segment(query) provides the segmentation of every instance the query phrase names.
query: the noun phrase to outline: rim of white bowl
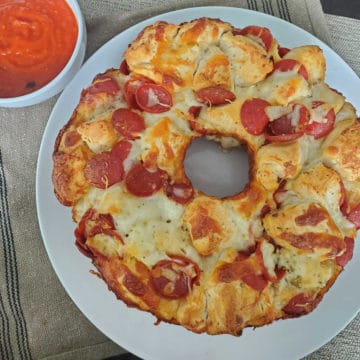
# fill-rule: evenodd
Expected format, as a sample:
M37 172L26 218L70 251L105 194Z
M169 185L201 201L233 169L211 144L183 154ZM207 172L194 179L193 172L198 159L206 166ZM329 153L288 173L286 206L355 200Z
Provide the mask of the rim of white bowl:
M84 19L79 5L77 0L65 0L73 12L77 22L78 29L78 33L76 43L74 49L70 58L63 69L49 82L42 87L35 91L28 94L15 97L4 98L0 98L0 106L8 107L15 106L19 106L23 102L25 107L34 104L39 103L46 100L62 91L67 84L65 82L58 90L54 92L50 90L57 86L66 74L72 67L74 63L77 59L82 46L84 36L86 31ZM41 96L48 92L49 93L49 97L43 97ZM83 58L81 62L82 64ZM85 54L81 55L84 56Z

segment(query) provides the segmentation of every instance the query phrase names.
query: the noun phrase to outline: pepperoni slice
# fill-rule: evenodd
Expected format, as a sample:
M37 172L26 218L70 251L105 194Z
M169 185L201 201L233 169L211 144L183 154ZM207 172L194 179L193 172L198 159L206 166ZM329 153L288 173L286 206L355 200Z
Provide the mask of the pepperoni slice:
M113 149L111 151L111 156L115 159L122 161L124 161L127 157L130 152L132 145L130 142L123 140L114 145Z
M115 224L112 215L108 213L104 214L105 213L96 214L96 217L93 218L94 222L93 226L89 229L88 234L88 236L92 237L98 234L105 234L109 235L118 240L123 244L123 240L120 235L116 232Z
M314 121L306 126L305 129L305 133L309 135L312 135L316 140L325 136L333 129L335 121L335 112L333 108L331 108L326 114L324 117L325 122L318 122ZM325 103L324 102L318 101L313 103L312 107L313 109L318 107Z
M144 84L151 83L153 83L153 81L145 77L141 76L137 76L137 77L132 78L127 81L124 86L123 93L124 97L130 108L137 109L139 109L139 107L136 100L135 94L138 88Z
M180 183L170 184L166 183L164 187L166 193L168 197L177 202L181 204L185 204L192 200L194 196L194 192L193 187L189 184Z
M282 310L288 314L295 315L301 315L305 314L309 312L313 309L314 305L314 300L313 298L302 293L300 293L292 298Z
M262 208L260 212L260 218L263 219L267 214L271 212L271 207L267 204L265 204Z
M273 199L277 206L277 208L279 208L284 199L287 192L287 189L285 188L286 184L286 180L281 180L283 181L280 181L278 188L274 193L273 195Z
M245 266L242 271L241 280L245 282L247 285L260 292L263 291L266 286L267 286L268 282L264 276L263 274L259 274L255 273L252 267L250 265L249 267Z
M171 88L175 84L179 86L183 84L183 80L180 78L174 75L167 74L163 74L162 80L162 84L166 87L170 86Z
M240 252L236 259L233 263L227 263L222 265L219 270L219 281L229 283L233 281L240 280L242 281L255 290L261 292L267 286L268 282L264 275L260 264L255 256L249 257L246 253Z
M265 133L265 137L268 141L275 142L289 142L294 140L297 139L303 135L302 133L298 132L294 133L285 134L277 135L270 135L267 133Z
M122 161L118 161L116 158L111 155L111 152L103 152L96 155L89 160L85 167L84 171L84 175L87 180L93 185L98 188L105 189L122 180L124 176L124 170L123 166Z
M203 106L191 106L188 111L190 115L191 115L195 118L197 118L199 115L201 111L202 107Z
M89 94L94 95L100 93L105 93L112 96L116 95L120 89L118 84L116 80L113 78L109 76L99 76L96 80L90 87L86 89L83 95Z
M267 101L259 98L253 98L245 101L242 106L240 111L240 115L242 124L247 131L249 133L253 135L257 135L261 134L264 130L269 121L269 119L265 111L265 108L270 105Z
M342 211L344 212L346 208L347 207L346 190L344 184L342 180L340 180L340 189L341 195L339 201L339 206L341 210ZM343 210L344 208L344 211Z
M310 117L310 114L308 110L305 106L298 104L293 104L293 110L291 113L284 115L277 119L271 122L267 125L266 130L264 134L266 139L273 142L280 142L291 141L300 137L304 134L303 129L308 122Z
M350 221L355 225L356 229L359 229L360 227L360 204L358 204L358 205L351 209L349 213L348 212L346 216L349 221Z
M87 237L92 237L98 234L102 233L110 235L117 239L122 243L124 243L120 235L116 231L115 224L112 215L108 213L97 213L94 209L90 208L85 213L82 217L74 233L76 239L75 243L78 248L81 252L87 256L92 258L94 254L92 250L87 247L86 243Z
M242 29L237 29L233 30L233 34L236 35L240 35L249 36L255 37L259 39L262 46L268 51L270 50L273 41L273 37L269 29L265 27L253 26L248 26Z
M139 133L145 129L145 125L144 118L136 112L130 109L121 108L114 111L112 117L112 123L115 129L118 133L126 138L131 139L135 139L139 137Z
M328 215L327 211L324 209L317 206L313 204L311 204L306 211L301 215L297 215L299 216L295 217L295 221L296 225L301 226L310 226L314 227L320 223L321 222L327 219Z
M229 90L221 86L211 86L209 87L203 88L199 90L195 93L195 96L199 102L205 103L210 106L215 105L220 105L228 103L234 101L236 97L234 93L233 93Z
M125 184L128 191L132 194L139 197L146 197L152 195L162 188L163 184L166 179L166 173L159 169L153 171L146 169L142 163L138 163L131 168L126 176L125 180Z
M172 101L172 97L168 90L164 87L160 85L154 84L144 84L139 87L136 91L135 96L136 101L139 107L144 111L151 113L160 113L168 111L173 105Z
M123 279L123 285L132 293L137 296L141 297L145 295L146 291L146 287L143 283L138 276L134 275L130 270L127 270Z
M273 71L287 72L297 68L297 73L302 76L306 80L308 80L308 73L306 69L301 63L296 60L292 59L282 59L274 64L274 69Z
M346 248L345 252L341 255L336 257L336 263L341 266L343 267L351 260L353 256L354 244L354 239L349 237L345 237L344 239L345 245L346 243Z
M284 57L290 50L289 48L283 47L279 47L278 49L278 53L280 57Z
M71 130L73 131L67 132L65 137L64 142L65 147L70 147L76 144L81 138L79 134L76 130Z
M170 259L161 260L154 265L151 271L150 279L153 288L162 297L170 299L179 299L185 297L190 292L194 284L199 284L200 270L197 264L188 258L181 256L170 256Z
M130 71L127 63L125 59L121 62L119 69L120 73L122 73L124 75L129 75L130 73Z
M80 252L84 254L84 255L88 257L93 258L93 254L90 250L86 245L86 241L87 237L85 231L86 233L86 225L87 221L93 217L95 213L94 209L90 208L85 212L77 226L74 232L75 236L75 244Z

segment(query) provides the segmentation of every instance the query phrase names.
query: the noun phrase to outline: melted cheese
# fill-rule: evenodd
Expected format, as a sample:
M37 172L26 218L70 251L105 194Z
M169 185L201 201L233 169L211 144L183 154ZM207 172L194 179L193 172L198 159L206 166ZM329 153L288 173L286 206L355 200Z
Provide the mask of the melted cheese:
M175 202L168 199L164 194L160 192L148 198L140 198L126 193L122 184L116 184L105 190L93 188L77 205L74 210L75 218L79 220L88 208L93 208L100 213L111 213L113 217L116 226L125 243L124 252L129 256L133 256L139 259L150 267L163 258L165 253L183 254L198 262L198 257L195 251L189 251L188 240L186 232L182 228L182 220L183 207Z
M285 275L276 285L272 290L272 298L275 309L280 310L295 296L300 293L311 294L316 294L329 283L336 273L336 269L334 263L328 260L321 262L311 256L295 254L295 253L287 249L281 249L278 254L278 266L286 270Z
M351 205L358 203L360 198L360 183L358 151L360 132L354 109L343 97L323 82L325 67L323 54L316 46L306 46L293 49L284 57L298 60L308 70L309 82L298 74L298 67L290 71L273 71L273 59L279 61L276 39L267 53L257 37L234 35L230 24L218 20L200 19L181 25L159 22L146 28L131 44L124 55L132 74L126 75L111 69L105 74L116 79L121 90L132 75L143 75L166 87L171 94L174 105L165 113L142 112L146 128L136 140L131 140L132 147L124 165L125 175L134 164L141 161L149 168L161 168L168 173L170 181L186 181L181 161L191 140L200 136L208 136L218 141L226 148L244 143L252 154L251 184L238 195L223 199L209 197L194 189L194 199L184 205L169 199L162 189L149 197L138 197L128 193L123 181L104 190L93 187L84 177L84 168L92 154L111 150L114 144L123 138L112 128L111 114L118 108L128 107L120 90L115 96L102 93L83 98L68 125L61 133L54 156L55 166L53 176L57 194L64 204L73 205L73 218L78 223L89 208L100 214L110 214L123 243L116 237L103 233L88 237L85 244L99 255L93 261L119 297L166 320L180 323L191 330L215 334L223 332L237 334L246 326L260 326L284 316L282 309L294 295L305 292L315 297L326 290L336 275L335 255L344 251L343 236L355 236L354 226L345 219L339 208L342 179ZM244 128L240 114L242 105L248 98L261 98L271 103L265 110L271 122L287 114L293 127L299 125L300 107L295 104L303 104L310 110L312 121L324 122L326 113L332 106L336 114L335 128L327 137L317 140L307 135L288 143L266 143L263 135L253 136ZM194 261L200 268L199 284L186 283L190 294L179 300L162 298L148 285L151 267L172 255L182 255ZM264 266L268 275L276 280L267 282L261 293L239 278L228 283L219 281L219 267L237 261L239 251L248 251L258 246L251 258L257 265L256 270L264 276ZM207 106L196 99L195 92L201 88L220 84L235 93L236 99L232 102L217 106ZM126 285L127 271L134 275L145 294L137 297ZM170 280L166 290L172 292L179 275L165 268L162 275ZM280 180L286 180L285 192L276 205L272 194L278 189ZM81 139L66 148L65 135L76 130ZM149 91L147 106L152 106L160 102L155 92ZM202 108L196 118L188 111L193 106ZM196 275L193 266L184 269L191 278ZM284 278L277 280L277 268L285 270ZM296 243L302 236L313 245ZM314 208L321 214L312 218L309 214ZM313 101L326 103L313 109ZM263 262L256 260L260 249ZM263 239L273 238L276 246ZM180 188L174 195L183 195ZM305 237L309 232L317 236Z
M283 72L279 71L275 71L262 82L256 86L258 95L257 97L263 98L272 104L288 105L290 103L311 95L311 90L307 81L294 70Z

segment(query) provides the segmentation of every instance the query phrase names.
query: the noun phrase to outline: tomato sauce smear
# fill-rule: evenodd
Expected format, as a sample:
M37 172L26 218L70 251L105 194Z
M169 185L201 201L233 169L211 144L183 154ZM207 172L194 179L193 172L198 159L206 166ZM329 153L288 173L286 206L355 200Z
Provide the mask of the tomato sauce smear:
M22 0L14 1L6 0L0 2L0 98L6 98L20 96L33 92L44 86L59 74L71 57L76 44L78 33L77 21L73 12L65 0Z

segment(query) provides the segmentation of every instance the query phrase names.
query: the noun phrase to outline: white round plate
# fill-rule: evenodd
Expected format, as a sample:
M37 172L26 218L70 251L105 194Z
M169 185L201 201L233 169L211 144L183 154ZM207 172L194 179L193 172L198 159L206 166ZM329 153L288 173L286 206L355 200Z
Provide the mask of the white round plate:
M356 286L360 272L360 245L356 243L354 257L320 304L311 314L299 318L276 322L270 325L256 329L245 329L241 337L226 335L211 336L204 334L195 334L179 326L164 323L154 326L155 319L152 315L126 306L110 292L104 282L88 272L92 267L91 262L78 251L74 245L74 225L72 221L70 209L60 205L54 195L51 179L52 163L52 155L55 139L59 131L69 119L78 102L81 90L90 84L95 75L112 67L118 67L127 46L143 28L157 20L179 23L204 16L223 19L238 27L254 24L269 27L282 46L291 47L307 44L319 45L323 49L327 62L327 81L330 86L341 91L354 106L360 109L360 99L358 95L360 80L345 62L325 44L307 32L280 19L264 14L238 8L222 7L197 7L168 13L146 20L128 29L115 37L99 49L86 63L63 92L53 110L44 133L38 159L36 186L38 216L42 235L50 260L61 282L72 299L93 324L116 343L144 359L168 360L185 359L207 360L212 359L262 359L266 358L283 359L293 359L300 358L322 346L339 332L355 317L360 305L360 287Z

